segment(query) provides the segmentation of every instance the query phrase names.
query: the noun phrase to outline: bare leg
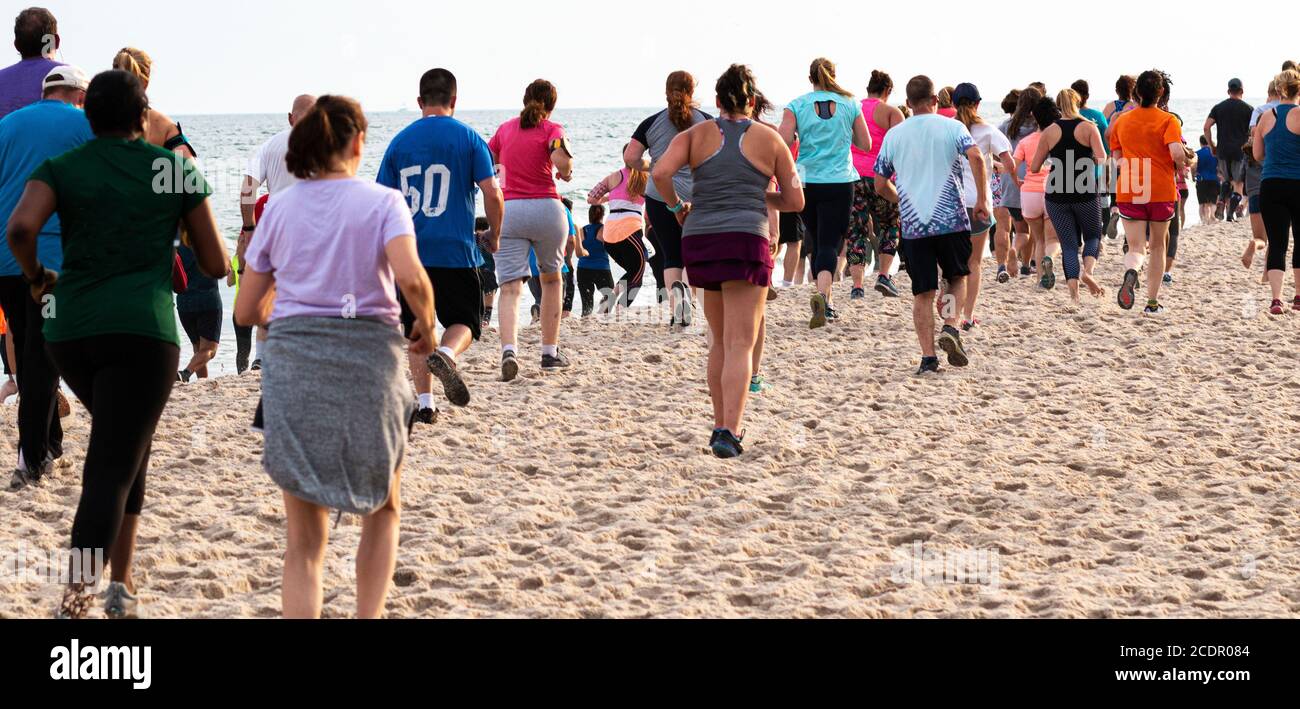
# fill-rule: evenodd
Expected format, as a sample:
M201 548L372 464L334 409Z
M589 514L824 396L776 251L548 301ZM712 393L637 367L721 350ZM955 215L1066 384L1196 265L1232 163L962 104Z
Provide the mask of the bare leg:
M1150 249L1147 279L1147 288L1148 300L1153 302L1158 301L1160 288L1162 284L1163 276L1166 271L1167 242L1169 223L1165 222L1152 222L1149 243Z
M784 282L794 284L800 263L801 243L796 242L794 243L789 243L785 245L784 267Z
M723 397L723 427L739 435L742 430L743 416L749 395L749 387L752 376L753 351L763 319L766 300L766 289L741 281L723 283L722 297L724 304L722 314L725 322L724 331L721 338L724 355L721 382Z
M963 319L968 322L974 322L974 314L982 284L982 264L985 252L987 248L988 232L980 235L971 237L972 253L968 265L971 274L963 280L966 282L963 315Z
M499 333L502 346L517 346L518 309L523 281L516 280L501 285L498 301Z
M934 331L935 317L935 307L936 291L931 291L915 297L913 304L913 317L916 334L924 357L935 357L935 335Z
M563 289L562 274L558 273L543 274L540 277L543 295L541 304L542 322L542 346L558 345L561 321L561 313L563 302Z
M207 364L215 358L218 350L218 343L200 337L199 343L185 369L197 376L199 378L208 378Z
M357 617L361 619L376 619L382 616L396 564L400 525L400 467L393 476L390 498L384 507L363 519L356 563L357 591Z
M323 603L322 572L328 533L328 511L324 508L283 493L288 531L288 546L284 559L282 590L283 616L287 619L316 619L320 617Z
M706 291L702 297L706 319L709 324L709 350L707 370L707 381L714 414L713 428L717 430L725 427L724 402L722 382L725 357L724 340L726 332L723 305L723 297L721 291Z

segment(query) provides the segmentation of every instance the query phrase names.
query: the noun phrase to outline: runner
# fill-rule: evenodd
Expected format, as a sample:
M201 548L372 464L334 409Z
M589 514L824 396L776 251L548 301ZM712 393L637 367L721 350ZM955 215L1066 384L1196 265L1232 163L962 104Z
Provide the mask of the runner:
M1019 273L1020 265L1015 242L1017 229L1021 229L1020 234L1027 233L1027 226L1019 227L1023 222L1023 214L1019 206L1012 208L1007 206L1007 192L1012 187L1019 187L1020 177L1016 170L1007 170L1000 161L994 164L993 187L994 225L992 229L994 245L994 253L998 266L997 282L1004 284L1010 281L1011 277ZM1003 99L1000 106L1003 113L1010 115L1015 113L1022 90L1013 88ZM999 129L1005 135L1006 125L1005 121Z
M396 561L399 532L401 466L415 411L404 371L403 338L398 332L401 316L398 288L414 314L408 349L425 355L433 349L434 317L432 286L420 258L409 202L399 193L355 176L363 157L367 122L358 103L345 97L323 96L292 130L286 165L301 181L271 202L247 255L247 271L236 309L240 322L270 324L263 386L266 415L266 441L262 468L283 492L288 538L283 568L282 605L285 618L320 618L322 603L322 566L329 534L331 509L363 516L356 563L358 619L381 617ZM416 135L445 128L454 136L456 126L444 122L436 129L421 127ZM454 175L468 175L454 162Z
M1196 189L1199 207L1200 220L1202 224L1212 224L1216 222L1215 210L1220 190L1220 182L1218 176L1218 161L1204 136L1200 136L1201 148L1197 151L1196 166ZM1254 248L1248 248L1248 253L1253 256ZM1254 246L1253 239L1250 246Z
M1117 200L1124 225L1128 246L1125 262L1126 273L1118 297L1120 308L1133 309L1136 302L1136 290L1145 253L1149 250L1152 262L1148 265L1146 315L1157 316L1165 312L1158 300L1167 250L1169 222L1175 217L1177 197L1175 175L1187 162L1180 125L1175 116L1157 107L1165 87L1165 75L1157 70L1148 70L1139 76L1136 87L1139 107L1127 111L1120 120L1112 122L1110 142L1113 156L1120 166Z
M44 8L35 7L22 10L15 19L13 46L20 54L20 61L0 70L0 118L42 99L44 80L51 70L63 64L53 58L61 46L57 21L53 14Z
M704 290L704 307L711 334L707 378L714 411L714 430L709 444L715 456L726 460L743 454L743 417L752 379L753 353L766 306L777 244L769 224L769 210L799 211L803 199L792 155L777 132L751 119L759 94L749 68L733 64L719 79L716 86L720 117L714 122L693 127L664 154L652 172L657 189L667 200L668 207L684 225L683 254L691 280ZM685 166L692 170L695 202L681 201L675 191L675 175ZM768 192L773 176L778 180L779 192Z
M861 110L870 134L871 151L863 151L854 144L852 151L854 165L860 178L854 187L854 199L850 230L849 258L854 282L853 298L865 297L864 273L868 256L874 251L877 255L878 272L874 289L887 299L900 296L891 274L899 243L899 220L898 205L885 199L875 192L874 166L887 132L904 121L903 113L888 103L894 87L892 78L883 71L873 70L867 89L867 98L862 101Z
M1255 131L1253 157L1263 165L1260 199L1260 206L1268 237L1268 278L1272 296L1271 315L1283 315L1284 307L1281 300L1289 232L1293 233L1296 241L1291 262L1296 285L1296 296L1292 304L1292 311L1300 311L1300 111L1295 110L1300 102L1300 72L1289 68L1274 79L1280 104L1261 117Z
M1021 162L1017 162L1017 173L1002 175L1002 204L1007 210L1016 234L1016 241L1012 247L1015 251L1014 257L1008 254L1008 267L1010 271L1018 262L1021 278L1034 275L1036 270L1030 266L1034 256L1034 242L1029 225L1024 216L1021 189L1025 177ZM1027 87L1019 93L1014 110L1006 121L998 128L1009 140L1014 154L1021 140L1036 132L1037 128L1032 111L1044 95L1034 87Z
M196 158L197 154L185 135L181 126L166 115L150 106L148 113L145 132L145 141L188 158ZM152 68L152 61L149 55L142 50L128 47L120 50L113 60L112 69L130 72L138 78L147 93L149 87Z
M500 290L499 303L500 337L502 348L502 381L510 382L518 376L517 345L518 306L522 285L530 278L529 251L535 251L542 293L540 313L542 327L541 368L545 373L570 368L570 361L559 349L560 325L563 293L562 274L565 253L571 231L554 180L572 181L574 162L563 127L548 120L559 98L556 89L549 81L538 79L528 86L524 96L524 108L519 117L502 124L489 142L489 149L503 173L505 212L500 233L500 246L496 257Z
M1267 102L1255 108L1250 121L1251 138L1246 147L1246 165L1244 182L1253 238L1249 241L1241 262L1249 270L1259 249L1267 249L1267 234L1260 208L1260 195L1262 176L1262 166L1253 156L1254 131L1262 115L1276 107L1281 103L1275 80L1269 82ZM1267 283L1266 270L1261 283Z
M17 488L39 483L54 471L56 461L63 456L63 431L58 412L59 375L47 349L43 332L45 303L34 301L19 264L8 243L0 243L0 307L7 316L9 333L6 339L12 344L14 357L9 366L16 372L19 398L17 416L18 462L13 471L11 486ZM80 68L56 65L43 79L43 99L0 118L0 224L6 223L15 210L33 172L46 161L82 145L94 138L82 108L89 82ZM40 226L37 246L41 262L55 272L63 270L62 223L57 215Z
M1065 89L1058 94L1056 105L1061 118L1044 130L1031 162L1030 170L1035 172L1047 164L1050 173L1045 198L1045 208L1057 234L1062 256L1062 265L1072 301L1076 304L1080 303L1079 287L1081 281L1093 297L1100 297L1104 292L1093 276L1093 269L1099 256L1102 225L1098 195L1101 172L1106 160L1103 138L1096 124L1082 116L1079 109L1082 99L1074 89ZM1079 259L1080 247L1083 252L1083 265L1081 270ZM1045 267L1050 271L1050 262L1044 258Z
M1229 98L1216 105L1207 117L1204 127L1204 135L1218 157L1224 194L1220 206L1226 214L1227 221L1232 222L1244 215L1239 212L1244 193L1245 161L1243 149L1249 136L1253 107L1241 99L1244 94L1242 80L1234 78L1228 84ZM1217 127L1217 143L1214 134Z
M209 377L208 365L217 355L221 338L223 319L223 307L217 280L206 276L202 271L196 254L188 243L188 234L183 234L182 244L177 249L185 274L187 286L184 292L176 295L176 310L183 329L191 345L192 356L186 366L177 373L178 383L188 383L193 378L205 379Z
M667 150L675 137L695 125L713 118L699 109L693 98L696 83L694 77L686 71L675 71L668 76L666 83L667 108L648 117L637 127L623 155L627 168L650 172ZM694 306L689 288L685 285L681 249L682 229L675 215L669 212L656 183L652 181L647 186L645 207L646 219L650 227L649 240L656 253L654 258L661 262L663 277L658 284L660 291L659 302L663 302L665 289L672 314L670 331L681 331L692 326ZM683 168L676 178L674 185L676 196L688 203L692 196L690 170Z
M964 307L965 283L970 261L970 216L963 201L959 162L963 155L970 162L978 190L973 215L982 221L990 218L988 176L981 150L962 123L937 115L933 81L924 75L911 78L906 88L907 100L914 116L892 130L885 138L875 169L876 190L888 200L899 202L902 216L902 245L913 290L913 319L923 357L918 375L940 371L935 345L935 299L940 269L948 284L949 303L944 304L944 323L938 344L947 353L950 366L965 367L970 363L957 328Z
M802 215L809 237L814 243L812 274L818 291L812 296L810 328L817 329L838 318L832 303L833 285L838 268L838 260L848 231L854 196L854 185L861 178L853 166L851 147L855 145L864 152L871 152L871 135L863 118L862 107L836 81L835 66L829 59L817 58L811 64L809 78L813 91L791 101L784 112L780 133L787 146L794 146L797 134L800 146L798 162L806 201Z
M420 78L418 103L423 116L399 133L388 146L378 171L378 183L402 192L414 222L420 260L433 287L437 319L444 329L440 344L431 355L412 351L408 362L419 400L418 421L433 424L436 408L432 398L432 376L438 379L448 401L459 408L470 404L470 393L457 366L457 360L482 333L483 295L479 269L483 264L475 234L476 197L481 190L488 223L487 250L494 253L499 245L504 204L488 146L475 130L454 118L458 93L456 77L446 69L434 68ZM402 312L403 329L409 338L415 323L415 314L407 305Z
M613 297L615 286L610 265L610 259L604 244L598 238L605 225L606 209L600 205L591 205L588 212L589 224L582 228L583 247L587 254L577 261L577 285L581 299L582 307L581 314L583 318L590 317L596 310L595 297L599 292L602 296L600 311L605 311Z
M1090 86L1086 80L1081 79L1074 82L1071 86L1079 96L1081 101L1079 111L1081 117L1090 121L1097 127L1105 153L1109 157L1109 145L1106 139L1109 127L1109 121L1104 112L1092 108L1087 105L1090 97ZM1098 185L1096 197L1099 205L1098 212L1102 232L1104 233L1110 221L1111 194L1105 183ZM1102 175L1106 175L1104 165Z
M476 217L474 226L476 245L480 257L483 261L483 265L478 269L483 297L483 311L482 328L487 329L491 324L496 294L499 289L496 276L495 256L488 249L491 245L491 238L492 234L490 222L484 217Z
M1116 114L1122 111L1128 104L1134 100L1134 92L1136 85L1136 77L1129 75L1121 75L1115 85L1116 99L1104 107L1103 113L1109 124L1114 122Z
M1050 166L1040 164L1038 170L1033 170L1032 159L1037 151L1045 129L1053 125L1061 115L1052 99L1042 97L1032 109L1032 116L1038 130L1024 137L1017 145L1014 155L1017 164L1026 168L1021 188L1023 215L1028 224L1032 244L1031 263L1036 264L1040 275L1039 286L1047 291L1054 288L1056 281L1052 256L1057 252L1058 244L1055 229L1047 218L1046 205L1046 185L1050 170Z
M114 70L97 75L86 90L85 113L96 139L42 163L33 174L8 224L8 239L34 298L52 294L58 304L58 316L44 321L48 352L68 385L92 415L79 504L72 526L71 553L75 557L107 549L111 580L105 595L105 613L110 617L138 616L138 602L131 572L153 434L175 383L179 351L172 301L173 246L178 222L184 224L201 265L210 277L224 277L229 261L207 198L211 190L192 160L181 158L183 185L157 190L155 161L172 159L171 153L142 141L149 106L142 83L131 74ZM72 575L59 610L60 617L84 618L92 599L86 594L97 580L98 570L72 565L84 573ZM37 236L56 210L62 218L63 271L56 275L41 259ZM115 195L109 204L102 195Z
M971 251L963 312L962 329L968 332L980 324L974 314L981 288L983 260L988 251L988 234L993 225L991 214L979 219L973 212L980 196L973 168L969 160L962 160L963 202L967 206L971 225ZM1004 173L1012 173L1016 170L1009 141L1003 133L985 122L978 114L982 98L977 87L970 83L961 83L951 92L957 108L956 119L967 128L980 151L986 175L993 176L989 168L994 159L1002 165ZM999 279L1006 275L1005 266L999 266ZM991 196L995 190L991 179L988 192Z
M608 204L609 219L599 231L598 238L604 250L624 272L615 288L613 307L626 310L634 303L642 287L647 263L647 248L643 238L645 194L649 186L649 175L646 171L624 167L596 185L588 195L588 202L593 205Z

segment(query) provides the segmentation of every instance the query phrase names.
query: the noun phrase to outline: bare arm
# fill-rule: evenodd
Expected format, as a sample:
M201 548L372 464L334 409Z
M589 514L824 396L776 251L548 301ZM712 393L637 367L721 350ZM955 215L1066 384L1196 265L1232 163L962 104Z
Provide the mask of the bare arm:
M217 225L208 200L204 200L182 217L191 246L195 254L200 271L205 275L212 278L224 278L229 272L229 256L224 243L218 232Z
M989 187L988 167L985 162L983 154L977 144L966 150L966 155L970 163L977 188L977 203L974 209L975 215L982 220L988 220L991 214L988 191Z
M689 164L692 129L677 135L673 140L668 149L653 168L651 176L657 189L669 207L675 207L679 202L673 182L674 175Z
M37 245L40 230L54 213L57 206L56 196L52 188L46 183L37 180L33 180L26 183L24 190L7 224L7 238L10 248L24 276L29 282L35 280L43 266L38 262Z
M795 144L797 135L797 120L793 112L787 109L783 113L783 119L778 131L781 138L785 143L787 147L791 147Z
M566 148L562 147L553 150L550 157L557 171L557 177L563 181L568 182L572 180L573 174L573 159Z
M779 212L802 212L805 205L805 196L800 182L792 153L782 142L774 141L775 159L775 165L774 176L780 189L779 193L768 192L766 197L769 209L774 208Z
M622 178L621 171L610 175L592 188L588 195L587 200L588 204L593 205L598 205L603 204L609 201L608 194L617 187Z
M479 186L483 194L486 217L489 223L488 246L488 252L494 254L499 250L501 228L504 212L504 200L502 191L495 176L479 181Z
M416 354L430 354L436 345L434 338L434 293L426 272L419 259L414 234L391 239L385 246L385 254L392 268L395 279L404 299L414 314L415 321L410 338L410 351Z
M872 141L871 136L863 116L859 115L854 123L853 130L853 143L857 148L865 153L869 153L872 148Z
M275 276L271 273L263 273L248 268L241 282L235 305L235 320L242 327L264 326L268 323L273 308L275 296Z
M1206 119L1203 134L1206 139L1211 150L1216 150L1216 145L1212 133L1212 129L1215 124L1215 119L1211 116Z
M1051 125L1043 133L1037 145L1036 149L1029 162L1029 169L1031 173L1036 173L1042 170L1043 166L1052 147L1054 146L1061 136L1060 128L1056 125Z
M877 174L874 178L875 189L878 195L890 202L895 203L899 203L899 196L893 183L888 179Z
M650 160L646 155L647 147L643 145L637 140L633 138L626 147L624 154L624 163L628 168L637 170L646 171L650 171Z
M1181 142L1177 143L1171 143L1167 145L1171 156L1174 162L1176 172L1182 172L1185 168L1187 163L1186 150L1185 146Z

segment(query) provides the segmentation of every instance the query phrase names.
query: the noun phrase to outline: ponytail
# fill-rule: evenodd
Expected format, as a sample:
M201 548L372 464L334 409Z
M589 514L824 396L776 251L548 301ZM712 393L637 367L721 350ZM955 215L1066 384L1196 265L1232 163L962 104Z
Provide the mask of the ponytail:
M729 113L749 115L751 111L749 106L750 100L759 94L754 84L754 79L751 71L746 65L732 64L728 69L718 80L715 87L721 109Z
M1277 94L1287 100L1291 100L1300 95L1300 72L1293 68L1282 72L1275 77L1274 82Z
M150 56L143 51L135 48L128 47L120 50L113 59L112 68L130 73L136 76L147 90L149 84L152 62Z
M956 118L969 129L975 125L984 123L983 119L979 115L976 109L976 104L967 100L963 100L957 105L956 112Z
M548 81L538 78L527 87L523 100L524 108L520 115L520 127L524 129L534 128L547 118L554 109L558 98L556 87Z
M629 169L627 180L627 191L630 197L634 199L638 199L644 196L649 180L649 175L646 171L634 169Z
M809 80L816 87L820 87L827 91L839 94L846 97L852 97L851 93L840 86L837 82L835 65L827 58L817 58L811 63Z
M291 173L299 179L313 179L336 168L344 151L349 148L357 136L366 132L368 124L360 105L352 98L326 95L319 98L314 106L295 125L290 135L286 164Z
M670 121L679 132L689 129L694 123L694 110L697 106L693 99L693 95L696 85L694 77L686 71L675 71L668 76L666 83L666 95L668 107L668 114Z
M867 86L868 95L879 96L893 91L894 84L890 75L880 70L873 70Z

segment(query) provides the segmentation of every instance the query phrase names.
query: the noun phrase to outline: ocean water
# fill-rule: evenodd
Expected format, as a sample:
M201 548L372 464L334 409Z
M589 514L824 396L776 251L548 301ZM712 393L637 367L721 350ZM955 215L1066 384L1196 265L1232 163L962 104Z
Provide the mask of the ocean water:
M239 193L244 166L257 146L289 125L284 114L176 116L198 152L202 168L214 188L212 203L219 225L232 253L240 228ZM571 183L557 183L561 194L574 200L578 226L585 224L585 196L592 186L622 165L621 150L639 123L659 108L637 108L557 110L552 119L564 126L575 154L575 175ZM420 116L415 110L368 114L370 126L360 177L373 179L390 139ZM221 284L225 313L223 336L217 359L208 367L213 377L235 373L235 341L232 321L234 290ZM1185 119L1188 143L1196 147L1203 120L1217 100L1174 100L1172 108ZM456 116L487 138L504 122L518 114L512 110L458 112ZM653 301L649 291L653 278L648 275L638 306L648 306ZM984 114L987 121L996 125L1006 118L995 106ZM522 321L527 322L532 299L526 292L521 301ZM182 344L182 364L191 356L188 343ZM1195 220L1195 208L1188 209L1190 219ZM615 265L615 278L621 275ZM779 120L779 113L769 119Z

